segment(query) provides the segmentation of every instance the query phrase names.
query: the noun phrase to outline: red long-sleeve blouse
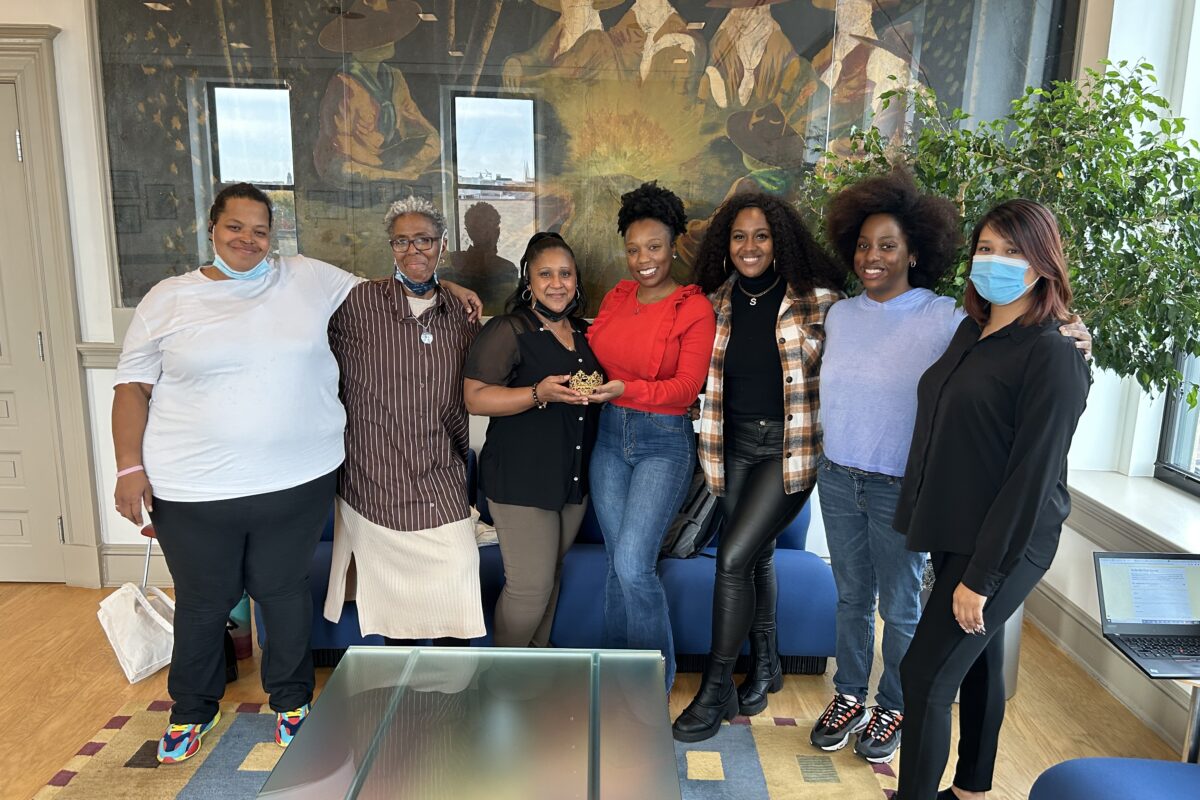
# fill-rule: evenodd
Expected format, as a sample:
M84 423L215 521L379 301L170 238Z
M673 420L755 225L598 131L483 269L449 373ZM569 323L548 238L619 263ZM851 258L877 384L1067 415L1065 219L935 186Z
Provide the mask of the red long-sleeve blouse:
M704 385L712 352L715 333L715 319L712 304L695 284L682 286L662 301L643 305L636 300L637 281L624 279L605 296L598 314L588 332L589 345L601 364L608 380L622 380L625 384L625 394L611 402L617 405L652 413L683 414L695 400Z

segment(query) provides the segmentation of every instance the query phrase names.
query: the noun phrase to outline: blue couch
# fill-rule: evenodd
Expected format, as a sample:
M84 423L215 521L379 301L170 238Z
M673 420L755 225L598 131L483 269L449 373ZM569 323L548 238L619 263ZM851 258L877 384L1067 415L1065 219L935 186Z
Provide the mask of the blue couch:
M807 505L777 541L776 565L779 587L778 610L780 655L785 673L819 674L825 671L827 658L834 653L836 592L830 567L819 557L804 549L811 512ZM564 560L561 590L551 640L557 647L593 648L602 646L604 589L606 566L602 534L593 511L589 508L575 544ZM678 667L682 671L700 671L711 642L712 595L715 577L715 543L704 555L689 559L665 559L659 563L670 609ZM317 665L334 665L348 646L384 644L382 637L360 635L356 605L348 601L339 623L330 623L322 616L332 554L333 525L331 516L313 558L310 579L314 603L312 644ZM480 548L480 580L488 634L474 641L475 645L491 645L492 612L505 580L498 546ZM469 491L476 496L473 456L469 464ZM256 605L256 618L260 644L265 640L264 627ZM483 495L477 495L483 520L490 520Z
M1031 788L1028 800L1128 800L1132 798L1200 798L1200 765L1187 763L1127 758L1079 758L1056 765L1042 773Z

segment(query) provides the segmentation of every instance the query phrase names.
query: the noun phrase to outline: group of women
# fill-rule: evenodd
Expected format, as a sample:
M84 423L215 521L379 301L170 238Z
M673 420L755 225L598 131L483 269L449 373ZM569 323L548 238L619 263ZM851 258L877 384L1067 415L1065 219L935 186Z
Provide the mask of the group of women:
M1071 290L1054 216L1038 204L1017 199L997 206L976 225L964 311L931 290L958 252L960 223L952 203L920 194L907 173L899 171L854 185L834 198L826 218L836 256L827 255L792 206L767 194L735 194L714 215L694 266L695 284L677 282L675 243L687 220L680 198L652 182L623 195L618 221L630 276L608 292L589 327L579 266L569 245L553 232L531 238L506 313L454 339L443 369L404 375L406 381L459 383L459 409L492 418L480 461L481 484L496 525L507 580L495 614L495 643L506 647L548 645L563 556L573 541L591 495L607 550L604 646L660 650L670 688L675 670L667 603L656 567L662 536L682 503L697 456L726 521L718 546L711 649L699 691L672 727L681 742L707 739L735 714L758 714L783 683L776 646L774 542L818 484L838 593L836 694L809 735L818 748L839 749L857 733L855 750L870 761L890 761L907 730L899 793L902 798L973 797L989 789L1003 707L1002 626L1050 564L1067 510L1065 456L1090 383L1085 360L1076 353L1091 340L1070 315ZM245 587L262 606L271 635L262 668L284 745L302 720L312 693L311 665L304 656L309 622L307 560L334 492L345 416L339 403L337 365L323 331L358 281L333 267L302 258L264 261L271 214L266 198L218 198L211 215L216 264L160 283L139 306L118 373L114 410L119 512L140 523L142 503L151 511L177 587L176 652L169 688L176 703L158 755L165 762L189 757L216 720L221 616ZM434 209L408 205L389 224L401 313L414 335L431 336L419 290L439 292L434 268L414 274L406 259L420 250L435 268L445 224ZM460 518L465 484L460 497L415 518L425 539L419 563L436 562L439 532ZM936 790L949 750L950 704L962 685L962 733L954 787ZM884 622L884 670L874 706L867 706L876 595ZM458 417L418 431L416 449L462 453L437 439L460 440ZM352 547L360 573L402 566L400 558L378 560L359 540ZM339 484L338 537L352 537L342 517L366 509ZM931 553L937 581L922 613L919 597L925 553ZM740 687L733 682L733 664L748 638L752 664ZM423 218L433 229L396 238L397 225ZM405 539L414 525L391 524L372 535ZM320 408L293 414L300 384ZM292 560L267 563L287 536ZM263 374L274 375L275 401L259 392ZM293 470L256 470L283 454ZM449 635L436 623L402 637ZM864 292L845 299L850 268ZM177 477L173 469L196 458L203 468ZM703 390L699 437L690 412ZM387 472L359 469L360 479L380 481ZM398 440L413 411L394 418Z

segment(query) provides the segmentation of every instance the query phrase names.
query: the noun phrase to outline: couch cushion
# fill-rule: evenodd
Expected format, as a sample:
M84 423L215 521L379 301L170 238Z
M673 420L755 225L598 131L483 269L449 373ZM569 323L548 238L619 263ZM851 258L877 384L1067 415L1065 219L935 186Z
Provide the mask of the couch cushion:
M833 656L836 595L830 568L822 559L806 551L785 550L776 552L776 567L780 588L778 605L780 622L779 638L781 655ZM606 560L602 545L576 544L564 560L563 581L552 636L555 645L561 647L595 648L603 646L603 615ZM698 556L692 559L666 559L659 563L669 606L676 653L683 654L705 654L711 645L712 594L715 577L715 560Z

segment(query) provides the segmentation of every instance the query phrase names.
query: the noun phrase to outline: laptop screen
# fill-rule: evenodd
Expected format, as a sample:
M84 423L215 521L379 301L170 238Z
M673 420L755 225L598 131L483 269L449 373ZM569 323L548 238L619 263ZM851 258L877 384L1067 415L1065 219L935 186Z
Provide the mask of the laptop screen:
M1119 554L1097 554L1098 574L1104 620L1109 625L1200 625L1200 556L1186 555L1153 557Z

